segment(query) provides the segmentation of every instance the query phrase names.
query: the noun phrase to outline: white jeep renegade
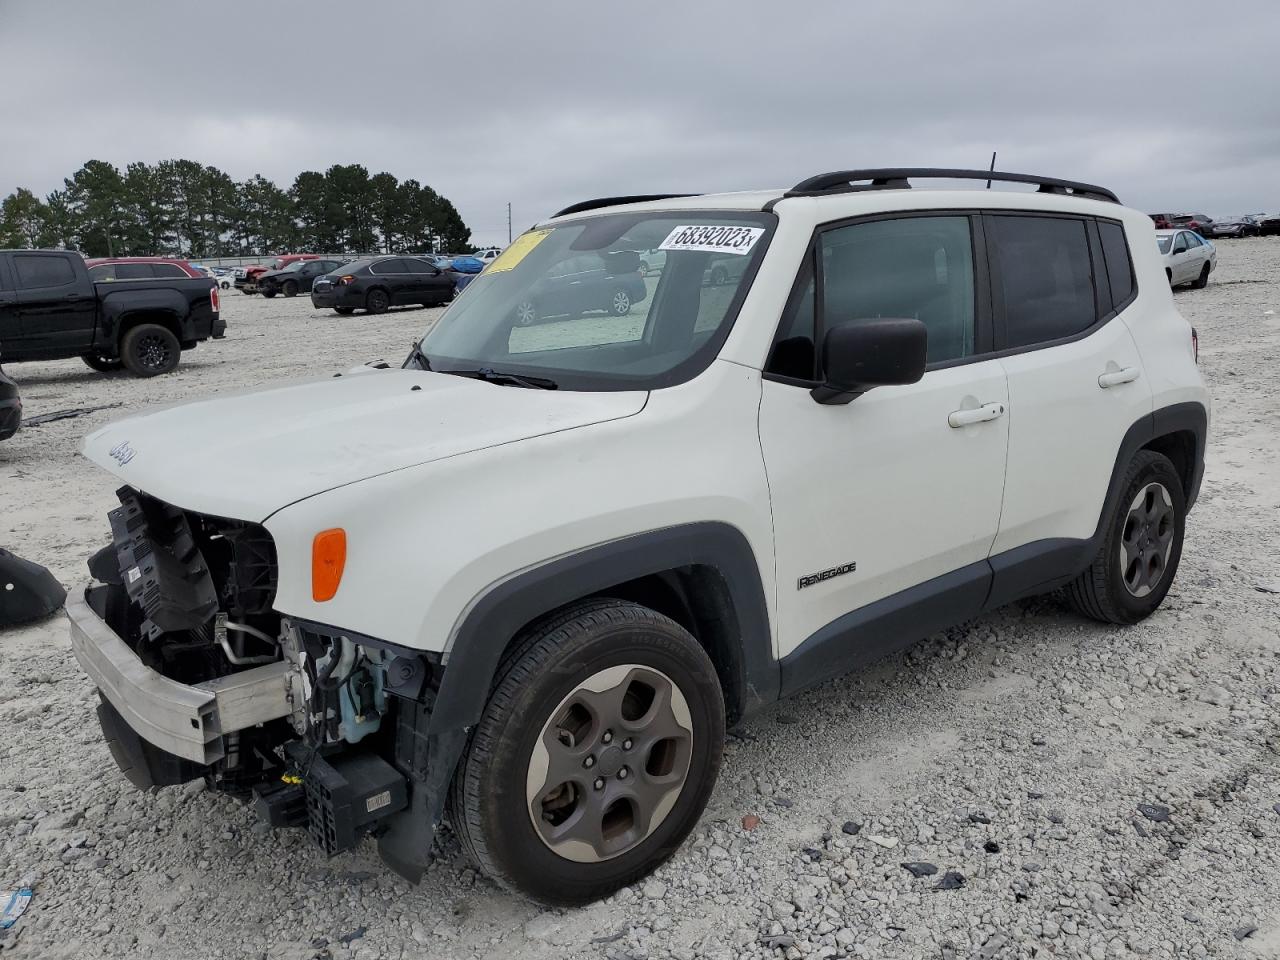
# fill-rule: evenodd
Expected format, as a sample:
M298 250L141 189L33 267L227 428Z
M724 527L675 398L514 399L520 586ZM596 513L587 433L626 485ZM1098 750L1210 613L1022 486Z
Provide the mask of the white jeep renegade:
M133 416L89 435L83 453L122 480L111 543L89 561L96 583L68 605L76 656L100 689L102 730L124 774L142 788L200 778L249 798L272 825L304 827L331 856L373 835L386 862L411 881L421 877L446 810L464 848L493 879L545 902L581 903L633 882L672 854L700 816L717 776L725 727L777 700L1018 598L1059 588L1083 615L1126 625L1152 614L1170 589L1202 473L1209 401L1196 365L1193 331L1174 307L1148 219L1097 186L1012 174L946 170L864 170L818 175L789 190L709 196L622 197L575 205L517 239L447 310L398 369L372 370ZM912 189L908 178L990 179L1035 190Z

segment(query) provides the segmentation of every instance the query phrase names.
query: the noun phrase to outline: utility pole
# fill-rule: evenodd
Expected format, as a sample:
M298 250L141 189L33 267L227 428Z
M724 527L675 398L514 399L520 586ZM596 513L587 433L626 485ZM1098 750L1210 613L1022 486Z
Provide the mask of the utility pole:
M508 219L508 245L510 245L512 241L512 206L509 201L507 205Z

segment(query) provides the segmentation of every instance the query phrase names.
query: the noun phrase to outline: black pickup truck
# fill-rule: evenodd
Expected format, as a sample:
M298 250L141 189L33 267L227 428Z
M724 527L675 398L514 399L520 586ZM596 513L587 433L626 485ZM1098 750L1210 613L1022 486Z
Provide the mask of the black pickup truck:
M78 253L58 251L0 250L0 336L6 363L80 357L92 368L103 372L123 367L138 376L147 377L170 372L178 366L181 351L194 348L200 341L224 336L225 322L220 318L218 292L213 280L206 278L132 280L94 283L89 276L83 259Z

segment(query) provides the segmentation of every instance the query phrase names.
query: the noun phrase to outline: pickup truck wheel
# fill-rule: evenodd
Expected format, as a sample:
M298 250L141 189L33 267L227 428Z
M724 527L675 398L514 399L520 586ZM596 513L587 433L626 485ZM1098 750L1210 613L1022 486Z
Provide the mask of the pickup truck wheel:
M181 350L178 339L170 330L157 324L143 324L129 330L124 336L121 347L121 355L125 368L138 377L150 377L171 372L178 366Z
M85 354L82 358L85 364L94 370L101 372L111 372L119 370L123 367L123 362L117 358L109 358L99 354Z
M544 903L567 905L588 903L636 881L667 860L697 822L714 787L723 748L724 705L716 672L704 649L680 625L651 609L619 600L599 599L576 604L530 628L504 661L482 718L474 729L452 787L452 819L463 847L486 874L503 886Z
M286 281L282 288L283 295L287 298L292 298L297 296L298 292L298 286L295 281L289 280L291 281Z
M1145 449L1135 456L1122 480L1121 494L1108 523L1106 538L1089 568L1067 587L1067 600L1078 612L1093 619L1116 624L1132 624L1146 618L1158 608L1170 588L1179 564L1183 541L1186 506L1181 480L1172 463L1162 455Z
M369 292L366 299L366 308L369 313L376 314L385 313L389 307L389 297L385 290L375 289Z

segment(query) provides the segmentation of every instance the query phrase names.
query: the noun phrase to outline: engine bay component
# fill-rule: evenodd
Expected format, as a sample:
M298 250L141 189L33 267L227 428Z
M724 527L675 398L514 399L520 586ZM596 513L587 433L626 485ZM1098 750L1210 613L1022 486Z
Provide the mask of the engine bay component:
M4 549L0 549L0 628L34 621L46 616L62 607L66 599L66 591L45 567L19 557Z
M301 784L305 790L308 834L330 856L354 847L361 837L379 821L405 808L408 801L407 781L403 775L383 759L372 753L337 754L327 758L319 755L301 743L293 742L286 747L287 756L301 769Z

